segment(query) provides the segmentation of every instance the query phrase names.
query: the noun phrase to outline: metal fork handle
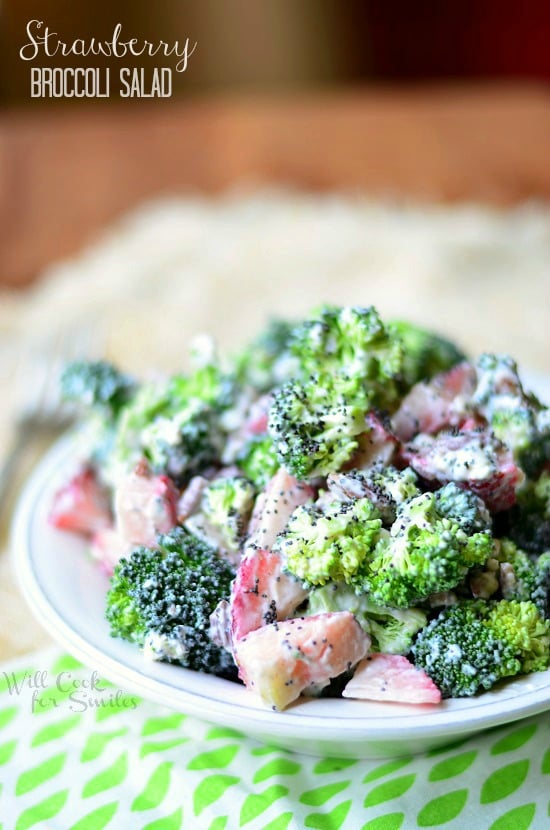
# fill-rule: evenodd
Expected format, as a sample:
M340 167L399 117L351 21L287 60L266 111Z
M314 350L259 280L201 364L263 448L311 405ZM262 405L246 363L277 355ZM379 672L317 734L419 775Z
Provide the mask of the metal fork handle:
M31 420L18 421L14 430L9 448L0 467L0 525L5 510L12 500L8 495L11 484L17 482L16 474L26 450L33 444L33 440L47 434L53 436L58 434L62 426L47 426L43 423L35 423Z
M6 455L0 468L0 517L4 509L9 486L17 469L28 441L31 432L28 424L24 422L19 422L16 426Z

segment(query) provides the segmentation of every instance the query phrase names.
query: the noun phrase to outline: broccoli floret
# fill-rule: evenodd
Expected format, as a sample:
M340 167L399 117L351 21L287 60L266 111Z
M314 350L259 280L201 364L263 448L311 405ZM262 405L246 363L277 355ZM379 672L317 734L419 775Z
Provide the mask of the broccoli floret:
M538 556L535 562L536 573L535 580L535 586L531 596L531 600L537 607L544 618L549 620L550 616L550 552L546 552Z
M132 400L121 411L114 436L112 451L106 463L106 476L116 482L119 474L125 473L133 467L144 454L143 449L142 432L150 424L154 422L155 418L168 410L169 400L166 391L166 384L156 383L148 383L141 386Z
M533 602L529 601L520 602L516 601L501 600L495 603L490 602L486 604L485 617L485 624L499 640L511 645L520 664L520 673L528 673L546 670L550 665L550 620L545 620Z
M219 462L224 442L224 435L216 412L209 406L193 398L185 407L175 414L170 416L159 415L141 431L141 452L151 464L153 471L165 472L179 485L183 485L196 475Z
M413 639L417 632L427 624L426 612L418 608L398 609L376 605L366 594L358 595L352 587L341 582L332 582L311 591L305 615L311 615L326 612L347 610L354 614L359 623L372 639L372 650L392 654L409 654Z
M304 322L294 330L289 350L298 359L303 377L319 373L341 373L351 378L360 379L371 398L372 405L382 408L390 408L396 403L398 396L397 380L402 370L403 353L400 338L384 325L374 307L341 307L323 306L316 315Z
M402 504L419 495L418 481L416 473L409 467L399 470L391 465L385 466L381 464L377 467L374 467L366 473L368 479L374 486L384 492L391 500L396 510Z
M444 697L461 697L475 695L480 689L489 689L500 679L522 673L545 670L550 664L550 621L545 621L533 603L503 600L486 602L475 600L460 603L444 610L418 634L412 649L415 665L424 669L440 689Z
M482 353L476 361L477 387L473 397L473 401L478 409L487 411L490 416L490 408L503 396L510 398L524 398L524 391L518 373L517 362L507 354Z
M475 408L487 419L495 436L511 449L517 462L528 477L535 478L550 458L550 414L548 409L532 394L526 392L519 376L516 362L507 355L483 354L476 363L478 383L472 402Z
M226 410L234 404L238 389L235 379L232 374L225 372L216 364L208 364L198 367L189 375L181 374L175 375L170 378L166 391L166 396L172 410L176 410L185 405L191 400L201 401L209 406L218 413Z
M383 529L372 555L354 578L356 586L370 595L375 603L396 607L409 607L425 600L432 594L452 589L457 586L473 566L483 564L491 554L494 545L491 533L484 531L468 535L457 521L446 517L438 512L435 493L424 493L409 500L398 507L397 516L389 532Z
M111 364L105 361L90 362L78 361L68 365L63 372L61 378L61 396L83 414L80 424L79 442L84 452L103 474L113 452L119 423L123 413L137 392L138 386L130 376L124 374Z
M280 465L272 438L267 434L256 435L249 439L236 456L235 463L248 479L259 489L263 489L267 483L277 471Z
M96 408L112 416L116 416L123 405L127 403L134 394L136 387L135 382L127 375L122 373L113 365L106 361L75 361L66 366L61 377L61 392L64 399L79 404L87 409Z
M412 654L416 667L424 670L436 684L445 698L471 696L483 689L488 690L500 679L518 674L522 668L514 645L501 637L486 624L487 603L480 601L467 601L446 608L424 628L418 634L412 648Z
M213 549L182 528L177 528L169 534L159 537L158 548L139 547L116 565L107 596L106 616L111 628L111 635L137 643L150 658L175 663L195 670L231 678L236 676L231 654L213 643L209 636L210 616L221 599L228 597L234 572L227 561L218 557Z
M429 380L438 373L446 371L458 363L466 359L465 354L451 341L433 332L411 323L403 321L393 321L391 325L402 340L404 352L402 374L405 391L421 380Z
M278 385L290 378L295 362L290 354L288 349L294 324L288 320L278 319L272 319L258 337L251 341L248 345L235 359L235 369L238 380L244 385L250 386L259 392L265 392Z
M455 482L450 482L435 492L435 506L438 513L442 516L457 522L466 534L472 534L479 531L491 530L492 520L490 513L482 499L470 491L459 487Z
M550 460L550 431L546 425L541 429L541 420L538 414L527 406L523 407L516 406L509 409L498 409L494 411L491 420L491 428L495 436L511 449L517 462L528 477L536 476L544 465L546 461Z
M273 441L279 463L297 478L302 480L327 474L340 468L351 456L358 445L355 437L366 430L365 416L369 406L369 399L363 388L354 381L341 375L313 375L304 382L290 381L275 391L269 414L268 431Z
M470 569L485 562L493 550L493 538L487 530L468 534L457 521L438 513L434 492L414 496L398 506L396 518L389 531L382 527L381 514L369 498L303 506L294 511L285 530L277 539L277 547L284 553L287 570L310 585L322 585L329 581L343 581L353 586L358 593L366 593L376 605L398 608L408 608L428 599L430 595L454 588L462 581Z
M285 568L299 579L310 585L322 585L329 581L350 581L361 566L364 559L369 555L377 541L381 525L378 512L368 499L363 498L346 504L335 502L321 509L318 505L304 505L297 508L289 519L286 529L277 537L275 548L281 551L285 561Z
M550 588L550 551L537 556L531 556L519 548L511 540L501 539L498 544L494 556L500 565L500 591L504 599L522 601L531 601L536 605L543 617L548 617L549 592Z
M226 438L223 416L234 403L237 389L232 377L224 373L217 365L206 364L188 375L175 375L164 381L144 384L129 404L122 409L114 440L114 448L110 462L111 478L116 479L119 471L127 471L142 457L146 457L154 471L167 473L180 485L184 485L191 477L214 465L218 465Z
M242 543L253 506L256 493L254 485L244 477L229 477L217 479L208 485L203 492L201 502L201 510L206 519L218 532L226 548L231 551L238 551Z
M535 561L526 553L517 547L515 543L507 539L500 539L497 545L494 556L501 567L500 590L504 599L526 601L531 599L536 580L536 570Z
M521 548L530 553L541 553L550 549L550 472L544 471L535 482L528 481L517 492L517 504L509 510L503 518L504 524L503 532L513 540Z
M417 485L417 474L409 467L399 470L392 465L386 465L381 462L374 464L366 470L351 469L344 472L331 474L328 478L328 485L331 492L345 500L363 497L367 497L379 511L383 524L390 526L396 518L398 505L421 493Z

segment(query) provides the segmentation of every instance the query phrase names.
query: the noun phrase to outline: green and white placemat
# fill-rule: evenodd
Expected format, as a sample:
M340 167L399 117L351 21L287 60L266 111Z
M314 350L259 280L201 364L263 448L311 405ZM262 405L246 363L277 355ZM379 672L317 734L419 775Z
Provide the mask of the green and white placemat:
M356 761L302 756L258 743L230 729L213 726L117 689L91 669L55 649L0 667L0 830L103 830L198 830L231 830L243 827L252 830L398 830L402 828L444 827L453 830L535 830L550 827L550 713L511 724L427 754L391 760Z

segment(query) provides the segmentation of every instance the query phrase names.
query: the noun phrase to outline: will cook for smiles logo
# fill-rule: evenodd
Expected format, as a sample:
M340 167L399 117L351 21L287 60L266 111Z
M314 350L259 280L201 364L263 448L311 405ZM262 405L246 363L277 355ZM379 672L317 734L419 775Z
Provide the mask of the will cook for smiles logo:
M188 69L189 61L198 45L187 38L170 42L162 40L155 41L125 36L121 22L115 25L112 36L103 41L94 37L87 40L79 38L66 43L41 20L34 19L29 21L26 28L27 40L18 52L22 60L33 63L41 58L60 60L71 59L87 59L91 56L101 56L110 60L128 60L143 58L171 64L154 66L149 68L121 66L116 67L48 66L33 65L30 70L30 95L34 98L107 98L117 94L120 98L171 98L173 85L173 72L182 73Z
M28 671L19 676L15 673L2 672L9 695L20 698L27 697L29 701L31 712L36 713L46 709L67 707L71 712L82 713L90 709L136 709L139 701L118 689L114 689L103 680L95 670L86 676L75 676L71 671L63 671L53 674L46 670L32 672Z

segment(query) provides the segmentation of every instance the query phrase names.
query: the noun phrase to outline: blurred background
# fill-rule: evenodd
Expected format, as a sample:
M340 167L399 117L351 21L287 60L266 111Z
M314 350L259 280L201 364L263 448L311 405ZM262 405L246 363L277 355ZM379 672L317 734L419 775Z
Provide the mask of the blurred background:
M259 0L161 0L157 3L129 0L73 3L69 0L2 0L2 63L1 104L29 104L28 65L16 59L28 19L40 18L68 44L77 38L108 39L116 22L122 22L124 34L154 41L188 37L199 45L192 60L192 70L178 75L174 90L176 97L233 91L291 91L368 83L430 81L444 79L514 79L550 80L550 5L540 0L517 2L510 0L448 0L442 3L420 0L412 6L407 0ZM102 66L93 56L79 65ZM50 65L60 65L59 59L51 59ZM141 58L136 65L149 65Z
M72 255L128 209L155 195L185 192L215 193L230 187L276 183L315 190L356 189L385 197L443 201L477 200L502 206L550 196L550 117L547 85L550 78L550 4L536 0L524 3L507 0L420 0L412 6L405 0L261 0L177 0L76 3L66 0L1 0L0 11L0 284L13 288L31 283L50 262ZM173 96L167 100L122 99L114 92L109 99L30 99L30 64L19 58L28 20L40 19L65 42L110 39L116 22L122 24L123 36L158 41L189 40L197 45L185 73L173 73ZM115 62L108 58L40 57L31 65L111 67L114 74L121 63L150 70L160 60L140 58Z

